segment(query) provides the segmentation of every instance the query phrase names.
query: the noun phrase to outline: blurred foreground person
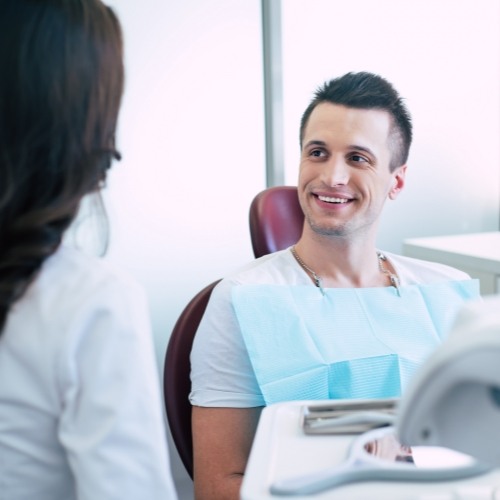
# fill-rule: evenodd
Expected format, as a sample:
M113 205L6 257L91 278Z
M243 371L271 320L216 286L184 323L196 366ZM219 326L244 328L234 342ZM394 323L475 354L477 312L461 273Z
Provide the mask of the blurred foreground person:
M159 387L145 294L135 283L103 262L63 245L63 235L77 215L83 196L100 191L113 158L119 158L113 143L123 86L123 62L121 29L115 14L99 0L0 0L0 431L0 497L11 500L49 500L170 499L176 497L170 473Z

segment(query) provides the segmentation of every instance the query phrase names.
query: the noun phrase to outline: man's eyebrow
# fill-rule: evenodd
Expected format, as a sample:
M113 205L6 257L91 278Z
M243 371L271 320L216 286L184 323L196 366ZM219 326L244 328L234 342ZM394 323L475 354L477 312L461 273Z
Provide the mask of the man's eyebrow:
M349 149L362 151L374 157L376 157L375 153L369 148L368 147L354 144L349 146Z
M303 146L304 148L312 146L326 146L326 142L325 141L317 140L310 140Z

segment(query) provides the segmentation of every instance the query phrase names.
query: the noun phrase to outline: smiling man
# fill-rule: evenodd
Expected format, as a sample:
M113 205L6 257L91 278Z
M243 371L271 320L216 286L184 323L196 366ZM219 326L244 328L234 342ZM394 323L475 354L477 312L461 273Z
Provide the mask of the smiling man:
M198 499L237 499L245 467L261 409L266 405L282 401L297 400L399 397L414 373L446 335L457 309L467 300L478 296L478 283L462 272L449 267L382 252L376 245L378 223L386 199L395 200L404 187L412 130L410 116L400 96L389 82L377 75L366 73L350 73L323 84L304 113L300 127L301 161L297 194L305 217L302 237L293 247L258 259L220 283L214 291L195 338L192 354L192 386L195 494Z
M388 196L394 199L403 186L406 165L402 164L393 170L389 168L391 157L388 138L391 132L391 118L388 112L380 110L363 110L327 103L320 103L312 112L304 131L299 182L300 202L308 222L306 229L321 235L365 239L371 232L375 238L376 224L385 201ZM305 234L302 240L310 239Z

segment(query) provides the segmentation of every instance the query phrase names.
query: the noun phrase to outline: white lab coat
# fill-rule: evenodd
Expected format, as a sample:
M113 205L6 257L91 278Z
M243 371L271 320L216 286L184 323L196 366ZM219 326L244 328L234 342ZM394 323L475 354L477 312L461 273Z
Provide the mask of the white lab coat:
M19 302L12 308L0 339L0 500L51 500L176 499L169 465L158 377L145 295L135 283L104 262L68 248L62 248L45 262L39 275Z

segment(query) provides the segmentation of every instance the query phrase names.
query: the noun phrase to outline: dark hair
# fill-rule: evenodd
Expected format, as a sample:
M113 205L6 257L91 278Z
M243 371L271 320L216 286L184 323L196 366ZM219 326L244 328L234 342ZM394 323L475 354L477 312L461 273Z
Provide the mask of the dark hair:
M390 135L392 154L390 169L392 170L406 163L412 139L412 126L410 114L398 93L388 81L377 75L367 72L351 73L329 81L315 91L314 98L303 114L300 127L300 146L302 147L303 137L310 116L315 107L320 103L327 102L348 107L362 109L377 109L387 111L392 118L393 122Z
M0 0L0 308L0 332L4 325L9 309L24 293L45 261L59 246L65 231L76 216L82 197L99 189L113 158L120 157L115 149L115 132L124 81L122 35L119 23L113 12L99 0Z

